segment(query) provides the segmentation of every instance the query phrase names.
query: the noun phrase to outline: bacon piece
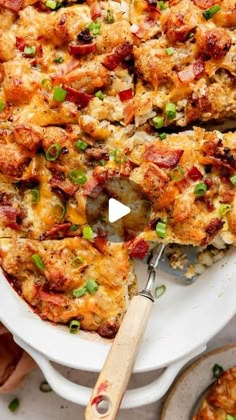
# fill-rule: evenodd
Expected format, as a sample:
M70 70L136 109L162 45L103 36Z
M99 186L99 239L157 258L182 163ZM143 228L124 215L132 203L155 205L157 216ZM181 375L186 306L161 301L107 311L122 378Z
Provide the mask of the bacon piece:
M70 55L77 55L81 56L82 55L86 55L90 53L92 53L96 51L96 43L94 42L92 43L84 44L80 44L74 45L76 44L70 44L68 47L68 48Z
M169 168L171 169L175 167L178 163L180 159L184 152L184 150L180 149L170 150L164 149L160 149L155 145L151 145L146 147L146 150L143 156L144 160L147 161L155 163L158 167L163 168Z
M106 321L98 328L98 331L97 331L99 335L105 338L109 338L111 339L115 337L118 331L119 327L119 326L116 322ZM93 399L92 404L96 403ZM94 397L96 398L100 398L99 395L98 397Z
M203 74L205 71L205 62L201 56L200 58L193 63L193 71L195 78L196 79L200 78Z
M225 222L218 218L214 218L214 220L213 218L207 227L206 230L207 234L211 236L215 236L217 232L222 228Z
M67 196L72 197L78 189L78 186L77 186L71 182L70 181L69 179L65 179L64 175L62 174L58 175L54 175L49 181L50 186L51 184L52 189L57 189L57 188L63 192Z
M184 18L181 14L177 13L175 14L170 14L167 19L164 25L164 31L169 41L174 43L179 42L184 42L188 37L190 32L194 29L194 25L188 25L184 23Z
M19 230L19 219L21 215L21 211L18 209L11 207L13 206L7 205L5 205L0 207L0 221L5 225L3 226L9 227L15 230Z
M103 60L102 63L105 67L112 71L113 70L126 58L130 56L132 53L133 49L132 45L128 42L124 42L116 47L113 51L112 54L107 55Z
M181 82L185 83L189 83L195 79L197 79L201 77L205 70L205 63L203 59L201 58L200 58L194 62L193 65L188 66L187 68L177 73L179 78Z
M56 294L49 293L41 290L38 293L38 295L42 301L43 301L54 304L54 305L61 306L65 305L65 299L63 296Z
M193 0L195 4L199 7L204 10L209 8L213 6L217 1L218 0Z
M59 239L57 238L62 237L62 239L69 228L70 230L71 224L71 222L66 222L64 223L58 224L54 226L50 229L45 232L40 236L40 240L43 240L49 237L55 239L53 238Z
M85 150L85 154L87 158L92 160L96 160L100 159L109 160L109 155L108 150L105 146L103 147L96 147L88 148Z
M24 39L25 38L17 37L16 38L16 47L19 51L23 52L26 45L26 43Z
M95 239L94 246L97 250L103 254L106 252L107 246L107 238L102 236L97 236Z
M133 258L143 259L147 254L149 250L149 246L147 242L143 239L141 238L137 238L133 240L132 240L128 243L129 255Z
M134 103L135 102L131 101L124 107L123 114L124 112L124 121L125 125L126 125L130 124L133 120L135 115L135 110Z
M79 91L66 85L64 85L65 90L67 91L66 100L67 101L72 102L76 104L79 110L83 109L88 105L90 101L93 97L93 95L88 94L84 92Z
M98 3L96 2L94 2L90 7L90 12L92 20L95 20L96 18L101 16L101 9Z
M188 173L187 174L189 178L190 178L194 181L198 181L198 180L202 179L203 176L199 170L194 166L188 171Z
M9 9L14 12L18 12L22 6L23 0L0 0L0 6L2 6Z
M130 89L129 89L119 92L119 96L121 101L125 101L131 99L132 99L133 95L133 91L131 87Z

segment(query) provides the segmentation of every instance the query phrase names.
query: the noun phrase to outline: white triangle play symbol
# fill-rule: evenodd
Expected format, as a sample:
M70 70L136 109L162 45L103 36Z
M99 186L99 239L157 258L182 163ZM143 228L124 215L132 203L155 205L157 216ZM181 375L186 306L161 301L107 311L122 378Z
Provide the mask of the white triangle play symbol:
M113 198L110 198L108 204L108 218L110 223L112 223L120 219L130 213L131 211L129 207L123 204L119 201Z

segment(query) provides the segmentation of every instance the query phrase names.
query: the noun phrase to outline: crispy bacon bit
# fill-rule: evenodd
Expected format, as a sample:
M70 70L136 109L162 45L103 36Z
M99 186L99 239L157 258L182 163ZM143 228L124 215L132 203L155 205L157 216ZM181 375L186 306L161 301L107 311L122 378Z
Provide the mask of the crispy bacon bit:
M65 305L65 299L63 296L56 294L49 293L44 291L40 290L38 294L41 300L46 302L51 303L55 305L61 306Z
M13 11L14 12L18 12L20 9L22 5L23 0L0 0L0 5Z
M184 152L184 150L180 149L170 150L164 149L160 149L155 145L151 145L146 147L146 150L143 156L144 160L155 163L156 164L161 168L169 168L171 169L175 167L178 163Z
M205 63L203 59L201 58L200 58L194 62L194 63L183 70L177 73L179 78L181 82L185 83L189 83L195 79L197 79L201 77L205 70Z
M213 218L207 227L206 230L207 234L211 236L215 236L217 232L222 228L224 224L224 220L223 222L220 218L214 218L214 220Z
M96 18L101 16L101 10L99 4L96 2L94 2L90 7L90 12L92 20L95 20Z
M124 42L116 47L113 51L112 54L107 55L102 62L103 65L109 70L115 70L115 69L125 58L130 56L132 53L133 48L131 44L127 42Z
M103 147L94 147L88 148L85 150L85 154L88 159L94 160L103 159L107 161L109 160L109 156L107 148L105 146Z
M119 96L121 101L125 101L131 99L132 99L133 95L133 91L131 87L130 89L129 89L119 92Z
M58 224L53 227L45 232L40 236L40 240L43 240L50 237L50 238L57 239L61 237L64 237L68 229L70 229L71 225L71 222L67 222L59 224Z
M0 219L4 226L11 228L15 230L19 230L19 220L21 216L21 212L20 209L13 208L13 207L9 205L5 205L0 207Z
M119 328L119 326L117 323L113 322L105 321L98 329L98 334L103 337L105 338L109 338L111 339L115 337Z
M189 178L190 178L194 181L198 181L198 180L202 179L203 176L199 170L194 166L188 171L188 173L187 174Z
M71 197L74 195L78 188L78 186L77 186L71 182L70 181L68 178L66 180L63 174L57 174L59 175L54 175L49 181L49 185L50 183L51 187L53 190L58 189L64 194L65 194L67 199L67 197Z
M86 55L90 53L92 53L96 51L96 44L94 41L93 43L83 44L70 44L68 47L68 48L70 55L77 55L81 56L82 55Z
M177 42L183 42L187 39L190 32L194 29L194 25L188 25L184 23L184 18L181 14L177 13L175 14L170 14L166 21L164 26L164 30L169 41L174 43Z
M67 101L72 102L76 104L79 110L83 109L88 105L90 101L93 97L93 95L88 94L84 92L79 91L66 85L64 85L64 89L65 88L67 92L66 99Z
M125 125L126 125L130 124L133 120L135 115L135 109L133 101L130 101L124 108L123 112L124 114L124 121Z
M23 52L26 45L26 43L24 39L19 37L16 37L16 47L19 51Z
M203 58L201 57L193 63L193 71L195 78L196 79L200 78L203 74L205 71L205 62Z
M217 1L215 0L194 0L194 3L200 8L204 10L209 8L213 6Z
M128 244L129 253L130 257L134 258L143 259L147 254L149 250L149 246L147 242L143 239L141 238L137 238L135 239L130 241Z
M103 254L106 252L107 244L107 238L103 236L97 235L99 236L96 236L94 243L94 247L100 252Z

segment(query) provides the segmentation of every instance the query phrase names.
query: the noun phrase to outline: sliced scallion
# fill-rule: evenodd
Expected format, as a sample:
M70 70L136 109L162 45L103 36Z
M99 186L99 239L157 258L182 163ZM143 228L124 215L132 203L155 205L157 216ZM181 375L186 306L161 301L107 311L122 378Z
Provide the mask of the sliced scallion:
M38 203L40 199L40 193L39 189L35 188L30 191L31 195L31 203L34 204Z
M74 232L78 229L78 225L74 224L72 225L71 225L70 229L73 233Z
M125 162L126 162L126 157L123 151L124 150L118 149L113 149L111 153L111 156L116 163L121 164Z
M56 143L54 143L48 148L45 154L47 160L50 161L55 161L59 156L62 148L61 148L60 144Z
M107 11L107 15L106 19L107 23L112 24L110 23L114 23L114 16L109 8Z
M95 95L98 99L99 98L102 102L103 101L105 97L104 93L100 90L96 92Z
M168 47L168 49L167 47L165 51L166 53L166 54L170 56L171 55L174 53L174 48L172 47Z
M226 416L226 420L236 420L236 416L234 416L227 414Z
M33 254L32 257L32 259L35 265L38 269L43 270L45 269L45 265L42 259L39 254Z
M62 63L64 60L65 59L61 56L58 57L53 60L55 63Z
M176 167L170 171L170 176L172 180L177 181L177 182L182 180L183 179L185 174L184 175L184 171L182 167L178 166Z
M81 151L85 151L87 149L88 145L89 144L81 140L78 140L75 144L77 149Z
M51 386L49 385L47 381L43 381L40 385L39 388L41 392L46 393L51 392L52 390Z
M49 91L52 89L52 85L51 80L46 78L47 79L43 79L41 83L44 88Z
M84 261L83 257L79 256L76 256L73 260L72 258L71 264L76 267L77 267L84 263Z
M219 5L217 4L216 4L211 7L207 9L202 13L205 19L208 20L210 19L221 9Z
M217 379L224 373L224 371L223 367L218 364L215 364L212 369L213 376L216 380Z
M66 208L64 204L60 203L59 203L54 206L53 207L53 213L56 218L60 220L62 220L64 217L66 212Z
M93 295L94 294L95 294L99 287L98 283L93 279L88 279L87 283L86 284L86 288L89 294Z
M199 183L195 186L194 190L194 194L198 196L201 196L205 194L207 190L207 185L204 183Z
M99 161L99 165L101 166L105 166L106 165L106 161L102 159L102 160Z
M67 91L59 86L55 86L57 87L54 87L53 96L53 100L57 102L62 102L66 99Z
M100 23L96 22L91 22L88 26L89 30L91 31L93 35L98 35L100 33L101 25Z
M165 109L166 117L169 119L174 119L176 116L176 105L173 103L168 103L165 105Z
M163 117L159 117L157 116L152 119L153 125L156 129L162 128L164 124L164 119Z
M161 286L156 287L155 292L155 297L158 298L162 296L164 294L166 290L166 286L165 285L161 285Z
M11 412L15 412L18 408L20 404L20 402L18 398L15 398L9 403L8 408Z
M57 2L53 0L47 0L45 4L45 6L52 10L55 10L57 6Z
M165 2L161 0L162 1L158 1L157 4L159 7L162 12L163 10L167 9L168 5L165 3L167 2Z
M218 209L220 216L222 216L222 217L226 215L232 208L232 206L228 204L221 204Z
M236 186L236 175L234 175L230 177L230 182L231 182L233 186Z
M30 56L34 56L36 53L36 47L34 46L25 46L24 49L24 51L23 51L25 55Z
M80 328L80 322L77 320L72 320L69 325L69 330L71 334L77 334Z
M159 237L163 239L166 237L167 224L165 222L161 221L159 221L156 225L156 232Z
M93 231L91 227L89 226L84 226L83 229L83 238L89 240L93 239Z
M0 100L0 112L1 112L5 109L5 105L3 101Z
M73 169L69 174L70 179L76 184L80 184L82 185L86 183L87 179L86 175L85 174L82 170L78 169Z
M159 134L159 138L162 140L166 139L167 136L165 132Z
M81 297L85 295L87 291L87 288L85 287L80 287L82 288L74 289L72 293L73 295L73 297L77 298Z

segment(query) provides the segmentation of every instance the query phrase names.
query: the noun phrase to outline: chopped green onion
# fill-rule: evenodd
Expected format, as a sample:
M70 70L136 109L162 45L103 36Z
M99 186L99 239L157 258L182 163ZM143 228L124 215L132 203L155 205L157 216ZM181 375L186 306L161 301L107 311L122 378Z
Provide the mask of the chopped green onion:
M76 184L81 184L81 185L86 183L87 179L86 175L85 174L82 170L77 169L73 169L69 174L70 179Z
M95 95L98 99L99 98L102 102L103 101L105 97L104 93L100 90L96 92Z
M80 322L77 320L72 320L69 325L69 330L71 334L77 334L80 328Z
M77 298L81 297L85 295L87 291L87 288L85 287L80 287L82 288L74 289L72 293L73 295L73 297Z
M53 0L47 0L45 4L45 6L51 9L51 10L55 10L57 6L57 2Z
M88 26L88 27L92 33L94 35L98 35L100 33L101 25L100 23L96 22L91 22Z
M42 259L39 254L33 254L32 257L32 259L35 265L38 269L43 270L45 269L45 265Z
M161 221L156 224L156 232L159 237L163 239L166 237L167 224L165 222Z
M166 139L167 136L165 132L159 134L159 138L162 140Z
M105 166L106 165L106 161L104 160L100 160L99 163L100 166Z
M64 218L66 212L66 208L63 203L60 203L56 204L53 208L53 213L56 218L60 220Z
M194 194L198 196L201 196L205 194L207 190L207 185L204 183L199 183L195 186L194 190Z
M36 47L34 46L25 46L24 49L24 54L30 56L34 56L36 52Z
M9 403L8 408L11 412L15 412L18 408L20 404L20 402L18 398L15 398Z
M207 9L202 13L205 19L208 20L211 18L221 9L219 5L217 4L214 5L208 9Z
M174 53L174 48L172 47L168 47L168 49L167 47L165 51L166 53L166 54L170 56L171 55Z
M61 56L56 58L53 60L55 63L62 63L64 60L65 59Z
M234 416L227 414L226 416L226 420L236 420L236 416Z
M52 89L52 84L50 79L43 79L41 83L43 87L49 91Z
M78 150L79 149L81 151L85 151L87 149L88 145L89 144L81 140L78 140L75 144Z
M83 229L83 238L89 240L93 239L93 231L91 227L89 226L84 226Z
M152 119L153 125L156 129L162 128L164 124L164 119L163 117L159 117L157 116Z
M165 107L165 112L168 119L172 119L176 117L176 105L173 103L167 103Z
M39 388L41 392L46 393L51 392L52 390L51 386L49 385L47 381L43 381L40 385Z
M72 226L71 224L70 230L74 232L75 231L78 229L78 225L74 224Z
M167 2L165 2L161 0L162 1L158 1L157 4L159 7L162 12L163 10L167 9L168 5L165 3Z
M84 263L84 261L83 257L79 256L76 256L71 262L71 263L73 266L78 267L82 264Z
M217 364L215 364L212 369L213 376L216 380L217 379L224 373L224 371L223 367Z
M111 157L113 158L115 162L121 164L125 162L126 162L126 157L123 151L124 150L118 149L113 149L111 153Z
M66 99L67 91L60 87L61 86L56 86L55 88L54 86L53 96L53 100L57 102L62 102Z
M62 148L61 147L58 143L54 143L48 148L45 154L47 160L50 161L55 161L59 156Z
M177 181L177 182L182 180L184 177L184 169L183 171L182 167L178 166L176 167L170 171L170 176L172 180Z
M236 175L234 175L230 177L230 180L233 186L236 186Z
M156 287L155 292L155 297L158 298L162 296L164 294L166 290L166 286L165 285L161 285L161 286Z
M114 23L114 17L110 9L107 10L107 15L106 19L107 23L112 24L110 23Z
M31 203L34 204L38 203L40 199L40 191L36 188L35 188L30 191L31 193Z
M98 289L99 286L97 282L93 279L89 279L86 284L86 288L88 292L88 293L92 295L95 294Z
M188 36L188 39L192 39L194 36L194 32L190 32Z
M0 112L1 112L5 109L5 105L3 101L0 100Z
M228 204L221 204L218 209L220 216L222 216L222 217L226 215L232 208L232 206Z

